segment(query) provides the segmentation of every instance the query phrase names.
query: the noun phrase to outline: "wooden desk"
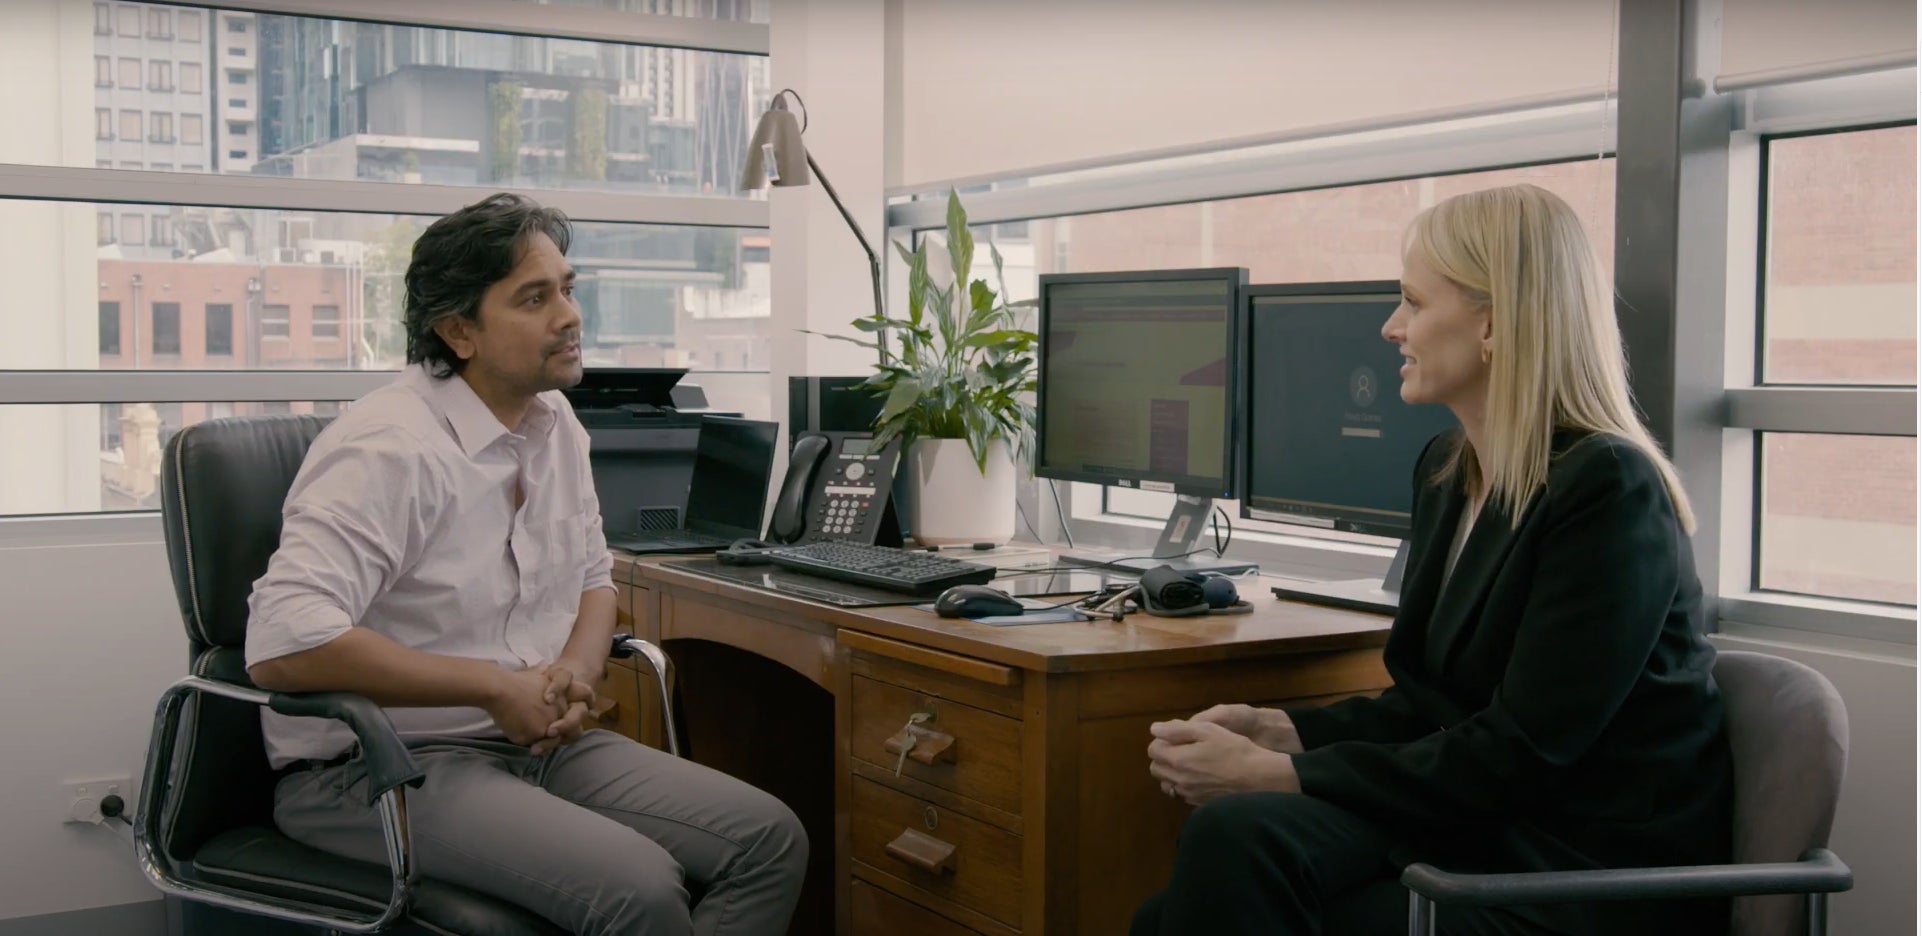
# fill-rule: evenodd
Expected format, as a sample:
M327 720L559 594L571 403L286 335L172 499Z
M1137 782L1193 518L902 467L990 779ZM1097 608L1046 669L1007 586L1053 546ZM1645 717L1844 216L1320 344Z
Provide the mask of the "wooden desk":
M1124 933L1138 903L1165 883L1186 806L1165 796L1147 772L1148 724L1228 701L1268 704L1326 701L1387 686L1380 656L1389 621L1384 617L1273 600L1258 581L1240 584L1254 614L1173 619L1134 614L1125 621L995 627L905 608L841 609L677 571L672 560L616 560L624 625L664 646L675 661L689 756L769 790L789 804L808 828L813 858L807 891L791 932L870 936L912 933L928 936ZM634 719L640 739L658 744L658 713L643 701ZM918 712L917 741L906 761L890 743ZM627 672L642 701L654 690L648 677Z

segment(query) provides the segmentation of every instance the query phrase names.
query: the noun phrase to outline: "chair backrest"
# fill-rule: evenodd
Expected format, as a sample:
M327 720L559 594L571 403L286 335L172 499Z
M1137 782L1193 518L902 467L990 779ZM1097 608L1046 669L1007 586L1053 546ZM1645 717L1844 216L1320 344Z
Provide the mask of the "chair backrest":
M1843 779L1848 746L1848 725L1844 702L1832 684L1815 669L1781 656L1741 651L1720 651L1713 673L1723 695L1734 773L1733 856L1736 863L1794 862L1808 849L1827 846ZM1734 902L1731 932L1737 936L1801 936L1807 928L1803 897L1796 896L1741 898Z
M252 583L262 576L279 543L283 504L309 447L329 420L304 414L216 419L192 425L174 435L165 449L161 473L163 531L176 596L192 650L190 664L193 674L245 681L242 657ZM257 706L229 699L209 697L190 701L182 719L182 738L176 746L168 814L162 819L167 853L186 862L206 839L237 826L271 824L272 776L267 766Z

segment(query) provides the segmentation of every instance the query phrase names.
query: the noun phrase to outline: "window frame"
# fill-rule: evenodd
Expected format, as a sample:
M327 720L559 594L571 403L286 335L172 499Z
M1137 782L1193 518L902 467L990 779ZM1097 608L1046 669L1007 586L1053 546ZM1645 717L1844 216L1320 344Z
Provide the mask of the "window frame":
M1726 405L1711 425L1728 440L1719 495L1721 525L1698 536L1720 536L1724 549L1720 580L1703 575L1721 623L1814 632L1908 645L1916 644L1916 610L1853 601L1763 592L1750 588L1761 515L1755 512L1756 429L1915 435L1915 388L1761 386L1754 332L1759 332L1760 152L1763 137L1911 124L1916 117L1915 68L1905 68L1742 88L1725 92L1735 116L1730 139ZM1552 98L1536 106L1423 125L1401 134L1393 121L1383 128L1296 133L1237 152L1156 154L889 189L888 237L907 242L944 228L946 189L993 182L994 190L969 197L969 224L977 226L1497 169L1596 155L1598 134L1613 152L1614 111L1603 134L1594 109ZM1106 510L1107 492L1095 485L1039 482L1023 485L1020 502L1029 521L1055 539L1061 531L1047 487L1055 487L1077 544L1136 550L1150 546L1163 521ZM1246 529L1236 522L1236 553L1273 568L1332 578L1383 575L1393 550L1382 545ZM887 262L891 304L905 305L906 266L891 252ZM1738 248L1743 223L1755 226L1757 252ZM1317 145L1291 153L1291 145L1304 139ZM1367 144L1344 144L1350 133Z

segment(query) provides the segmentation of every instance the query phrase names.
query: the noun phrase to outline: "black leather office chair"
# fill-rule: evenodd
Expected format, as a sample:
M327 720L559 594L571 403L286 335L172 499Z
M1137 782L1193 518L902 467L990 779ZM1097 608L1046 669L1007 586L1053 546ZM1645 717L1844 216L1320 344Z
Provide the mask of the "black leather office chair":
M158 704L134 827L136 855L145 875L165 894L187 901L182 912L198 932L224 929L237 933L325 930L350 933L563 934L530 910L417 874L410 851L405 792L423 777L383 711L363 697L342 693L271 694L251 685L242 658L249 592L279 543L282 505L308 448L328 420L300 415L220 419L193 425L173 436L166 449L161 475L163 525L173 580L190 643L191 675L171 685ZM347 723L356 735L382 816L389 867L342 859L281 836L272 823L273 776L267 764L259 720L262 705L286 714L335 718ZM656 668L668 717L670 750L676 751L666 657L652 643L617 636L616 655L640 654Z
M1401 881L1411 891L1410 936L1434 936L1434 904L1486 906L1663 898L1734 897L1730 936L1825 936L1828 895L1852 888L1852 871L1826 847L1844 775L1848 743L1846 709L1834 686L1814 668L1778 656L1725 650L1718 655L1714 675L1723 695L1734 773L1733 865L1484 875L1446 873L1421 863L1406 868Z

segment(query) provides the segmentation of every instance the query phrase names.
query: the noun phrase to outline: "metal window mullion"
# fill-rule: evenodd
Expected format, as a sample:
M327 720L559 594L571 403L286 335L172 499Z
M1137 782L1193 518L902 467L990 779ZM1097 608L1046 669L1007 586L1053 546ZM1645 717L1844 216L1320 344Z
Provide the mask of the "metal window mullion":
M496 190L515 191L560 210L577 222L621 223L745 228L767 228L770 220L765 199L636 194L577 190L524 189L290 178L280 177L42 166L0 163L0 197L69 201L246 208L293 211L314 211L441 216L477 201Z
M1896 436L1916 436L1916 390L1912 388L1865 388L1750 387L1727 390L1726 427L1774 432Z
M248 12L571 39L764 56L769 54L770 32L767 24L648 14L561 5L543 5L500 0L348 0L224 0L212 8Z
M207 402L274 402L354 400L395 379L393 371L39 371L0 371L0 405Z

